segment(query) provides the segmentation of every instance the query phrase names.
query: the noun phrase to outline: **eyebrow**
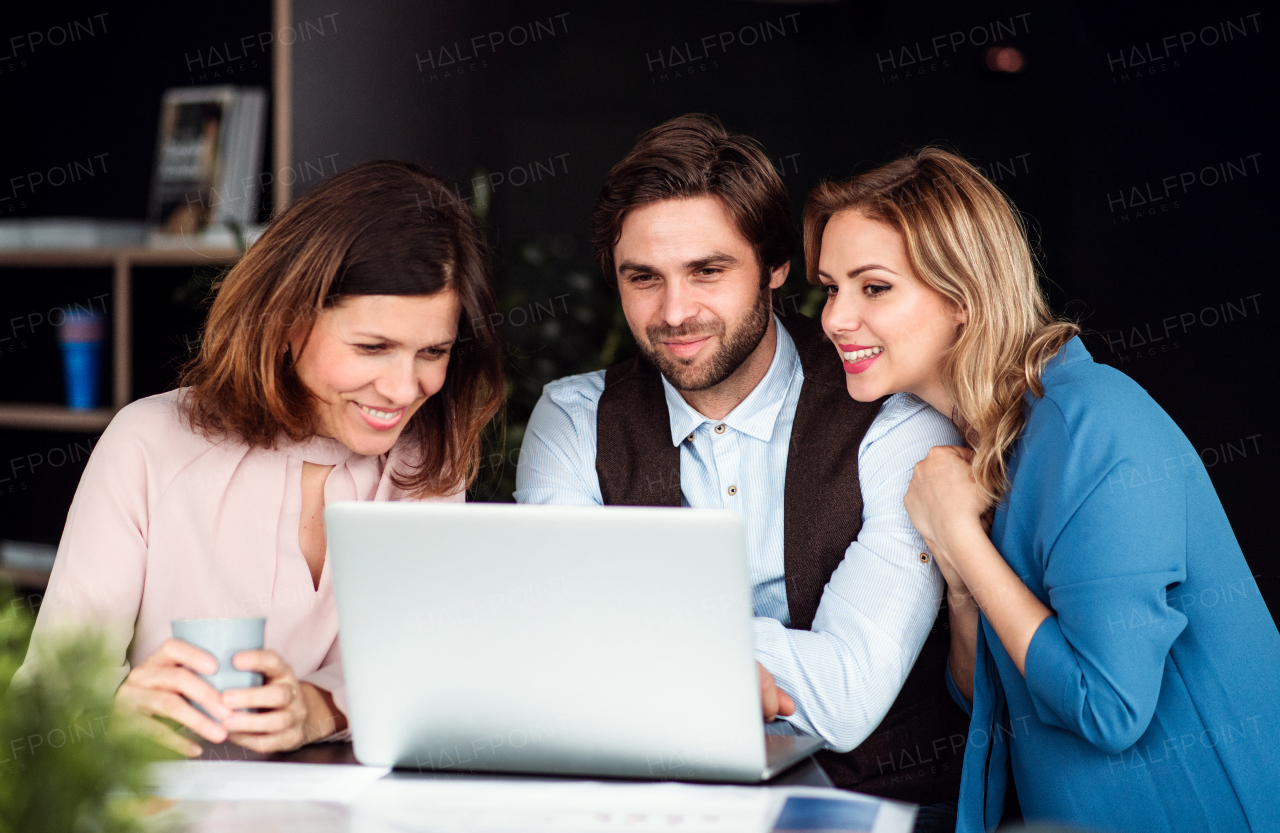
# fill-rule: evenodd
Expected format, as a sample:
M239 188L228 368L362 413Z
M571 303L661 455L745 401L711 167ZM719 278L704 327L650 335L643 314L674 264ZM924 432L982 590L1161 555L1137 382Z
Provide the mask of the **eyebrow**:
M685 263L685 268L689 270L696 270L712 265L736 266L739 262L737 258L722 252L714 252L706 256Z
M347 336L352 339L368 339L398 346L403 346L402 342L384 336L375 332L367 331L361 331L352 333ZM457 341L457 337L426 345L418 349L423 349L438 348L452 345Z
M895 271L879 264L869 264L849 271L845 276L851 279L855 278L867 271L876 270L884 271L894 275L899 275ZM820 269L817 274L828 279L832 279L830 275Z
M851 278L855 278L865 272L873 270L879 270L888 272L891 274L898 275L895 271L879 264L869 264L847 272L847 277Z
M633 261L627 260L617 266L617 271L619 275L631 272L655 272L660 271L653 267Z
M704 256L684 263L684 268L689 271L693 271L713 265L735 266L739 264L738 258L723 252L715 251ZM634 261L628 260L618 265L617 270L619 275L635 272L660 274L661 270L651 266Z

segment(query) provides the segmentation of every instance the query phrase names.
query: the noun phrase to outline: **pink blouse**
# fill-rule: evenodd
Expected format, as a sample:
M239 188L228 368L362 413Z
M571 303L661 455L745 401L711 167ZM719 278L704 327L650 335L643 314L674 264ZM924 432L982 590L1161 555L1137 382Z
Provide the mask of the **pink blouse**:
M326 557L317 589L298 541L303 461L333 466L324 488L324 501L411 499L391 482L390 473L403 452L400 445L380 457L359 456L337 440L318 437L268 450L233 441L214 442L189 429L180 418L178 390L132 402L115 416L91 454L72 503L32 639L34 647L65 623L93 622L121 662L121 682L131 666L147 658L172 634L171 619L260 616L266 618L265 647L277 651L300 678L330 692L338 708L347 713L330 566ZM463 501L463 490L436 500Z

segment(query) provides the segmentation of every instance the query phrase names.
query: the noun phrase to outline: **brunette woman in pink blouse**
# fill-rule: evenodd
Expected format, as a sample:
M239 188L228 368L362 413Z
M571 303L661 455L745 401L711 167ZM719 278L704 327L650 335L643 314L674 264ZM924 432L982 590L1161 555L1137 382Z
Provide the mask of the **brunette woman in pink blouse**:
M325 558L324 504L337 500L461 500L478 468L480 432L500 410L504 387L500 346L488 318L496 306L482 239L468 210L441 180L408 163L369 162L323 182L281 214L218 286L197 358L186 368L181 389L133 402L117 414L98 442L78 486L33 637L35 647L63 624L89 622L103 633L122 662L118 706L175 721L209 742L231 741L262 752L290 749L346 730L346 703L330 569ZM238 653L236 667L263 673L265 686L218 692L194 674L217 670L211 655L171 637L171 620L215 617L266 617L265 650ZM158 737L187 755L199 754L201 745L153 720ZM203 706L216 720L201 714L187 699Z

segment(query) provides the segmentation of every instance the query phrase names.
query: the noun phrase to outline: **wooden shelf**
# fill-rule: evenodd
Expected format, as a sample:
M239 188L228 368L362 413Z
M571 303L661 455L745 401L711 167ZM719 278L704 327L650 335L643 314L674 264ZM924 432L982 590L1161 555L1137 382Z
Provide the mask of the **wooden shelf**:
M240 251L234 247L179 246L169 247L107 247L52 249L29 248L25 249L0 249L0 267L113 267L126 269L130 266L176 266L219 265L232 263L240 257Z
M12 403L0 403L0 427L63 431L92 431L104 429L115 414L115 409L101 408L89 410L76 410L57 405Z
M50 574L45 572L28 570L19 570L0 566L0 582L10 582L19 587L43 589L47 587Z
M112 296L113 342L111 346L112 407L78 412L58 405L34 405L14 403L0 403L0 428L75 431L96 431L105 428L116 411L131 402L132 352L131 348L132 328L131 300L132 292L132 269L141 266L165 266L186 267L233 264L242 256L235 246L217 246L183 245L184 241L178 237L175 245L158 247L144 246L47 249L0 249L0 268L87 268L100 267L112 269Z

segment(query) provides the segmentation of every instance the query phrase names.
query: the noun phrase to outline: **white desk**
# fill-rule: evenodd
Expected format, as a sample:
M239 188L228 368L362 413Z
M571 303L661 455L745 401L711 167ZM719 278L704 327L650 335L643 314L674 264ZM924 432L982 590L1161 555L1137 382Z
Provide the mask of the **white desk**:
M188 799L167 803L154 820L159 824L175 823L190 833L286 830L343 831L347 833L407 833L414 831L497 831L656 830L696 833L767 833L785 802L792 819L819 806L846 814L849 830L894 833L910 830L915 811L907 805L859 803L853 794L836 791L818 764L810 759L760 787L445 773L390 772L355 767L350 744L321 744L284 755L261 756L230 745L208 748L198 769L176 767L167 794ZM336 764L331 775L314 778L306 769Z

